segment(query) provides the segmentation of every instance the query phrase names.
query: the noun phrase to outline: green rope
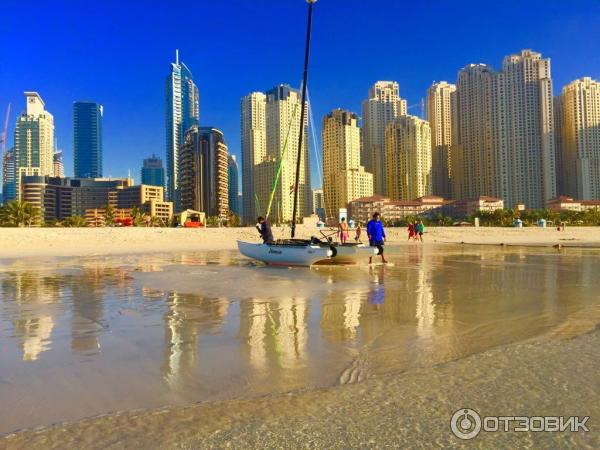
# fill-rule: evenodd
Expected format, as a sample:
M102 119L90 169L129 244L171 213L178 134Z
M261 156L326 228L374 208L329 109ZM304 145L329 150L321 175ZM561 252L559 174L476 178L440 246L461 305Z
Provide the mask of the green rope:
M288 139L290 134L292 121L294 120L298 106L297 102L294 106L293 114L289 122L283 149L280 157L280 161L275 179L271 193L269 202L265 217L268 218L270 213L274 196L280 177L285 154L287 150Z

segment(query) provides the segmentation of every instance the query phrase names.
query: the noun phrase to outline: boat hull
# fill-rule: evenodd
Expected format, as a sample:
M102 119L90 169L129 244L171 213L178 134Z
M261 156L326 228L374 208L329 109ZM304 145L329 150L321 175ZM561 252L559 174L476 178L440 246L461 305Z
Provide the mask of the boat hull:
M250 243L241 241L237 241L239 250L243 255L253 259L258 260L270 265L291 266L310 266L319 261L326 260L330 258L333 252L329 246L325 247L317 245L287 245L256 243Z
M323 264L353 264L363 259L365 260L370 257L376 256L378 253L378 249L364 244L353 244L339 245L333 244L332 246L335 250L332 259L320 262Z

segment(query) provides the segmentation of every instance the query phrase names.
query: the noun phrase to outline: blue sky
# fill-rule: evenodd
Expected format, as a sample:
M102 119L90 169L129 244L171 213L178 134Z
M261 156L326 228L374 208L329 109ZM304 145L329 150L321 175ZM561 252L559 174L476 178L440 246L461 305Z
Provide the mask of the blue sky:
M203 0L174 2L163 0L79 0L27 1L2 0L0 35L0 113L3 122L8 101L13 105L7 144L12 146L15 117L25 108L23 91L37 90L54 116L59 145L64 150L66 173L72 175L72 102L78 100L92 100L104 104L104 175L125 176L129 168L138 181L142 159L153 153L165 157L164 84L176 47L193 74L200 91L200 123L223 129L231 153L240 155L239 104L241 96L282 82L298 86L301 79L306 7L305 0ZM457 71L466 64L484 62L498 68L504 56L529 47L551 58L555 94L567 83L584 75L600 79L600 1L475 1L319 0L315 7L312 55L308 87L318 129L323 115L337 106L360 113L360 103L375 80L397 80L402 97L407 99L413 114L420 114L418 103L433 80L455 81ZM319 184L312 151L313 186Z

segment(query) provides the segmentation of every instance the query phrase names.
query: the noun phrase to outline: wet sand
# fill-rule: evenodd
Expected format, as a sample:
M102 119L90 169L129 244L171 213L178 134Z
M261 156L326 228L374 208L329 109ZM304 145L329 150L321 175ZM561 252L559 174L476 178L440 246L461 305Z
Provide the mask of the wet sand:
M600 308L600 251L593 249L567 249L440 245L388 246L394 266L298 269L274 269L255 264L233 252L172 253L143 255L47 258L5 260L0 267L0 404L13 406L0 409L0 448L106 448L317 447L321 448L461 446L461 442L450 433L449 420L455 410L469 406L484 415L590 415L590 434L515 433L481 435L471 443L482 448L498 447L593 448L599 444L595 423L600 417L599 338Z
M204 229L160 228L0 228L0 258L30 257L39 256L79 256L184 251L234 250L238 239L258 243L258 236L254 227L245 228L212 228ZM560 233L553 228L526 227L521 229L492 227L427 227L424 238L426 244L437 243L462 243L466 244L551 246L600 247L600 227L567 227L566 231ZM406 229L387 227L388 243L407 245L415 245L415 241L408 243ZM320 236L319 230L314 227L299 225L298 230L298 237ZM289 228L273 227L275 238L289 237Z
M596 330L577 337L555 341L544 340L498 348L465 358L431 367L371 379L359 384L245 400L206 403L184 408L126 412L45 429L9 435L0 441L7 449L52 448L124 449L129 448L400 448L598 448L600 444L598 425L600 418L600 389L598 349L600 345L600 331ZM483 416L500 415L565 415L590 416L589 433L551 433L483 432L472 441L460 441L451 434L449 424L454 411L465 407L473 409Z

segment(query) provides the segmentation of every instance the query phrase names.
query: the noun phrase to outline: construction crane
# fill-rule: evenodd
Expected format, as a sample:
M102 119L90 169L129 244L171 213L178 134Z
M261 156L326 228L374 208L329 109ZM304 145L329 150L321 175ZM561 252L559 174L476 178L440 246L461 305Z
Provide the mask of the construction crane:
M424 119L425 119L425 99L423 98L421 98L420 102L408 106L406 110L410 110L420 106L421 114L421 118Z

